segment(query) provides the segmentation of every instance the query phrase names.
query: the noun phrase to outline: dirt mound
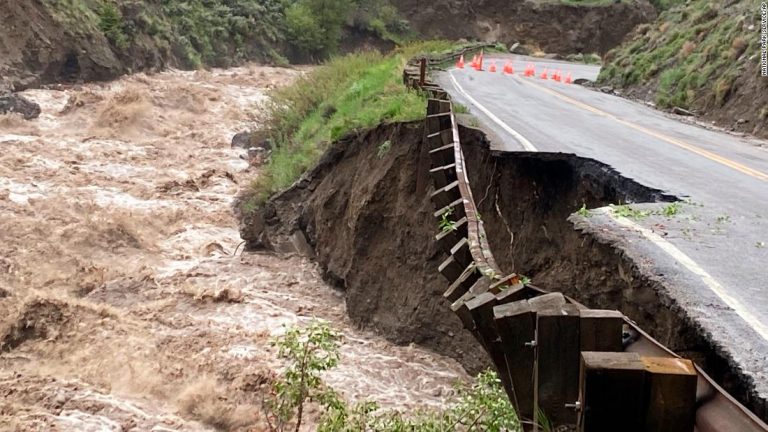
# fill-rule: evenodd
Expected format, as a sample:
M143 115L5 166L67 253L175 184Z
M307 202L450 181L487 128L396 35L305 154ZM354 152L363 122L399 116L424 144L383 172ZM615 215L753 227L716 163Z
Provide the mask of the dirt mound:
M491 0L478 4L470 0L453 1L443 0L427 3L417 0L393 0L395 4L404 16L408 17L413 28L428 37L455 39L477 39L490 42L498 41L510 45L517 42L554 53L603 53L619 44L625 36L638 24L652 21L657 15L652 5L645 0L598 5L594 6L565 4L558 1L525 1Z

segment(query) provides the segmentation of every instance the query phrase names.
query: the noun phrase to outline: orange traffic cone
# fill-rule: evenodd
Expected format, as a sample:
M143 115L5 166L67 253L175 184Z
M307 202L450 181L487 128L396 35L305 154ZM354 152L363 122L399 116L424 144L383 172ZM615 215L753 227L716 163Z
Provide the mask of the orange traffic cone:
M548 70L546 67L540 76L541 79L546 80L548 79Z
M506 74L514 74L514 69L511 62L509 61L507 61L504 67L503 72Z
M476 69L479 71L483 71L483 59L484 53L482 49L481 51L478 60L478 65Z
M489 72L493 73L497 72L496 64L495 61L491 61L491 64L489 68Z
M571 84L573 81L572 76L570 72L568 72L565 78L565 84Z
M534 65L529 63L527 66L525 76L530 77L536 76L535 75L535 67Z
M563 73L559 70L557 70L553 75L553 79L558 82L561 82L562 78L561 74Z
M463 54L462 54L459 59L457 63L457 68L462 69L463 69L465 64L464 62L464 58Z

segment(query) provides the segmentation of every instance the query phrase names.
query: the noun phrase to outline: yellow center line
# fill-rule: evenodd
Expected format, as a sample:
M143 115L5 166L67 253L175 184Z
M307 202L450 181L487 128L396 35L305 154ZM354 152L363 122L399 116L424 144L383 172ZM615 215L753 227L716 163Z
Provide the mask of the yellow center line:
M526 80L520 79L521 82L535 87L558 98L578 107L594 113L611 119L621 124L661 140L692 152L743 173L763 181L768 181L768 174L760 171L696 146L671 137L656 131L622 119L592 106L581 102L563 94L540 85L530 80Z

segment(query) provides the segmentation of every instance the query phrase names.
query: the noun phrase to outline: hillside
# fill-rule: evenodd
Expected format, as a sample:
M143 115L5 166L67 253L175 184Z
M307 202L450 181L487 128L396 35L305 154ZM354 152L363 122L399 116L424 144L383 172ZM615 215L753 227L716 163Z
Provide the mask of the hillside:
M351 49L367 44L391 48L394 40L407 33L407 27L387 0L263 0L19 0L5 3L0 12L0 86L19 90L51 82L100 80L113 78L132 71L171 67L193 69L203 66L231 66L250 60L280 64L321 60L344 48Z
M492 42L498 41L509 45L518 42L533 49L551 53L604 53L617 45L636 25L653 21L658 14L653 5L646 0L626 0L619 2L608 0L553 0L549 1L493 0L476 1L464 0L439 0L432 2L417 0L393 0L392 2L409 21L412 28L427 37L450 39L474 39Z
M626 95L654 102L661 109L677 107L693 111L703 119L727 128L764 137L768 136L766 121L768 114L768 81L760 76L760 22L759 1L728 1L692 0L661 13L655 23L639 26L622 45L606 55L606 64L599 78L599 83L623 89Z

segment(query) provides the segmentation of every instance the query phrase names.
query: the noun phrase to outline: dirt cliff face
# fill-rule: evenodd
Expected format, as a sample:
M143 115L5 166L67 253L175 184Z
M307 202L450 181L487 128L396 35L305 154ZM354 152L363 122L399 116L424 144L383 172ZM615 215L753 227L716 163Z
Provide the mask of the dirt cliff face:
M360 134L347 137L334 144L318 165L293 187L269 201L261 214L266 228L261 236L260 223L241 224L241 234L252 246L263 240L277 250L314 253L327 278L345 292L348 315L359 325L372 329L399 343L417 343L459 360L471 372L476 372L489 365L483 350L468 332L463 331L459 319L451 312L448 301L441 296L448 284L436 270L444 257L433 240L438 230L429 195L432 186L428 176L428 159L422 152L423 126L421 122L384 125Z
M556 2L541 2L513 0L484 0L480 1L458 0L440 0L432 2L421 0L394 0L393 2L410 22L413 28L426 36L453 39L478 39L486 41L498 41L508 44L518 42L537 47L546 52L561 53L596 52L601 54L620 43L626 34L639 24L651 21L656 17L655 9L645 0L596 6L567 5Z
M55 16L49 7L40 2L23 0L7 2L0 10L0 85L15 90L20 90L51 82L104 80L113 78L132 70L148 69L162 67L168 54L159 49L151 38L139 37L138 42L121 50L115 49L97 27L86 25L86 21L73 17Z

